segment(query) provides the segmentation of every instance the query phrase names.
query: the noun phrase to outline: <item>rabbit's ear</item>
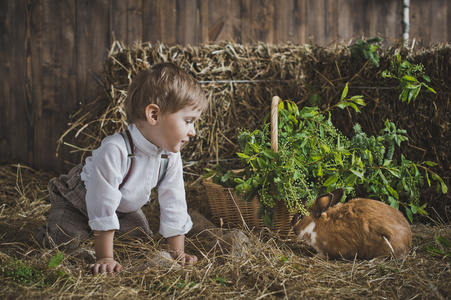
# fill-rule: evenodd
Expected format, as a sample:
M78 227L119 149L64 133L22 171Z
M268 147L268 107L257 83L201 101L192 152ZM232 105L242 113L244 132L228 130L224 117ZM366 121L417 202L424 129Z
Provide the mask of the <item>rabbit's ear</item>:
M313 218L319 218L323 212L325 212L330 206L333 199L333 194L329 193L327 194L321 195L316 198L315 203L312 208L311 211Z
M340 188L341 189L337 189L331 192L330 194L332 194L332 199L330 205L330 207L335 205L340 202L341 198L342 198L344 193L344 189Z

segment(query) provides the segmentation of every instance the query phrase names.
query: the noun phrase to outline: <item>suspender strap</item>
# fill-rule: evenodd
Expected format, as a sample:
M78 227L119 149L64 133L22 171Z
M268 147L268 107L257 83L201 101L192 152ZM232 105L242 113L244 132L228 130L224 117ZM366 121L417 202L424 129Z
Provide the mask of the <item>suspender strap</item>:
M119 189L122 187L128 178L131 172L133 166L134 156L134 144L130 133L128 129L127 130L120 132L120 133L123 138L125 142L128 154L127 165L127 172L123 179L122 183L120 184ZM158 186L164 178L167 172L168 158L168 151L164 150L161 156L161 161L159 171L158 184L157 182Z
M160 165L158 183L157 182L158 186L164 178L166 174L167 170L168 160L168 151L167 151L163 149L163 152L161 156L161 161Z
M134 156L134 146L132 138L130 133L128 129L127 130L120 132L120 133L124 140L126 145L128 154L127 163L127 172L123 179L122 183L120 184L119 189L121 188L128 178L131 172L133 166Z

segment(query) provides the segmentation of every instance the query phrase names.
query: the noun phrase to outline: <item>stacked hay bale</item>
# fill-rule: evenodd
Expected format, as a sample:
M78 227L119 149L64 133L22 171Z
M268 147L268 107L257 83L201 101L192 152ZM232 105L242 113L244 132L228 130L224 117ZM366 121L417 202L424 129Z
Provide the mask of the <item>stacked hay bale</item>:
M354 124L359 123L368 135L375 135L387 119L395 123L398 128L406 129L410 140L399 153L415 161L429 160L439 164L434 170L450 185L451 113L450 103L451 87L451 47L447 45L436 45L428 49L409 50L399 44L395 43L379 51L380 63L379 68L369 61L352 56L349 47L343 44L326 47L315 45L270 45L261 43L250 45L243 45L230 42L224 42L214 45L204 45L196 47L170 46L162 44L146 44L123 50L117 42L105 63L102 78L103 82L98 96L91 102L80 108L73 116L71 126L60 139L60 144L71 139L74 149L81 154L81 160L94 149L105 136L122 129L127 125L123 107L128 85L138 72L157 62L171 61L181 66L200 81L210 102L209 108L198 123L197 137L183 151L183 157L194 180L200 176L207 164L227 159L234 159L239 148L236 139L239 128L258 128L269 111L270 99L275 95L295 101L299 106L312 106L312 100L321 107L331 106L338 101L345 84L349 82L349 95L363 95L367 105L360 114L350 111L337 111L333 113L334 125L344 133L350 135ZM399 92L396 80L381 78L382 70L389 69L395 53L401 53L402 57L415 64L423 64L427 75L431 78L431 85L437 93L421 92L416 100L410 103L402 102L398 99ZM438 199L426 191L423 196L427 202L438 203L442 210L448 207L449 198Z

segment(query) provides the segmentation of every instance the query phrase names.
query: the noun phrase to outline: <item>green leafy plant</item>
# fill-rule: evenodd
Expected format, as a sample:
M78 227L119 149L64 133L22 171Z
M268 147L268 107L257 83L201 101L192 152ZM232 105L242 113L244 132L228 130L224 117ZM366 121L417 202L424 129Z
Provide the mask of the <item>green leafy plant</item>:
M377 67L379 67L379 60L378 51L381 47L377 44L382 43L383 39L379 37L375 37L367 40L361 39L362 40L357 40L355 45L351 46L350 49L352 56L353 56L360 59L365 58L363 59L369 60Z
M384 70L381 76L384 78L388 78L395 79L399 81L399 88L401 91L399 98L403 102L407 101L409 104L411 100L415 101L421 89L424 88L430 92L436 93L435 90L427 85L431 82L430 77L425 74L424 66L421 64L414 64L402 58L400 54L398 53L391 62L391 66L390 70Z
M173 292L177 290L181 290L188 289L192 288L198 285L198 283L191 281L186 282L184 279L178 278L179 279L168 281L170 282L158 282L153 284L152 287L154 289L160 290L164 292Z
M339 103L323 111L316 107L305 107L300 110L294 102L284 101L279 104L278 140L278 153L271 150L270 125L266 119L261 128L252 131L242 130L238 136L241 152L237 153L241 160L244 169L240 171L226 170L220 166L207 170L206 178L212 176L213 182L230 187L247 202L257 196L260 203L258 214L262 218L265 226L272 227L276 203L282 201L291 213L300 212L307 214L306 210L318 195L328 192L340 187L345 189L345 194L374 197L395 207L403 206L410 220L415 213L425 214L424 206L419 205L419 188L425 181L430 185L430 178L437 181L442 192L446 194L447 188L442 179L427 167L434 163L429 162L415 163L402 156L399 161L394 157L395 148L408 139L404 130L398 129L388 120L378 136L367 136L358 125L354 126L355 135L351 138L347 138L332 124L331 117L332 112L336 107L344 109L348 107L358 111L364 102L361 96L347 98L348 88L346 84Z
M13 260L0 265L1 274L4 278L8 278L18 283L25 285L32 285L38 287L44 287L49 286L56 282L59 279L63 279L66 281L72 281L71 277L62 271L60 270L55 270L61 263L63 259L63 253L59 253L54 257L52 258L48 265L46 270L40 270L27 264L20 260Z
M217 274L214 278L211 278L212 281L218 284L225 285L226 285L227 281L226 278L218 276Z
M450 258L451 256L451 242L449 241L445 238L441 236L436 236L436 240L439 245L439 247L433 246L426 246L426 251L427 251L432 255L436 256L440 256L443 258Z

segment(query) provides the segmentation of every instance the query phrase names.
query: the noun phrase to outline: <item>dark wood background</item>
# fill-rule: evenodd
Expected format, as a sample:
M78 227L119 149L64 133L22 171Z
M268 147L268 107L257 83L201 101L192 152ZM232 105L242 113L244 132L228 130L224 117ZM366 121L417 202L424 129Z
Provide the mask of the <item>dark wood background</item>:
M296 44L313 43L325 45L339 41L349 42L352 38L381 36L387 39L399 39L402 34L402 0L128 0L0 0L0 158L0 162L22 163L38 169L61 171L65 168L64 160L71 159L66 149L56 155L56 141L67 127L69 115L75 111L79 103L90 101L103 63L113 42L117 40L128 46L138 42L161 42L167 44L196 45L224 40L232 40L241 43L253 43L259 41L276 44L290 42ZM411 22L410 37L420 41L420 45L427 46L435 43L451 41L451 0L411 0L410 17Z

